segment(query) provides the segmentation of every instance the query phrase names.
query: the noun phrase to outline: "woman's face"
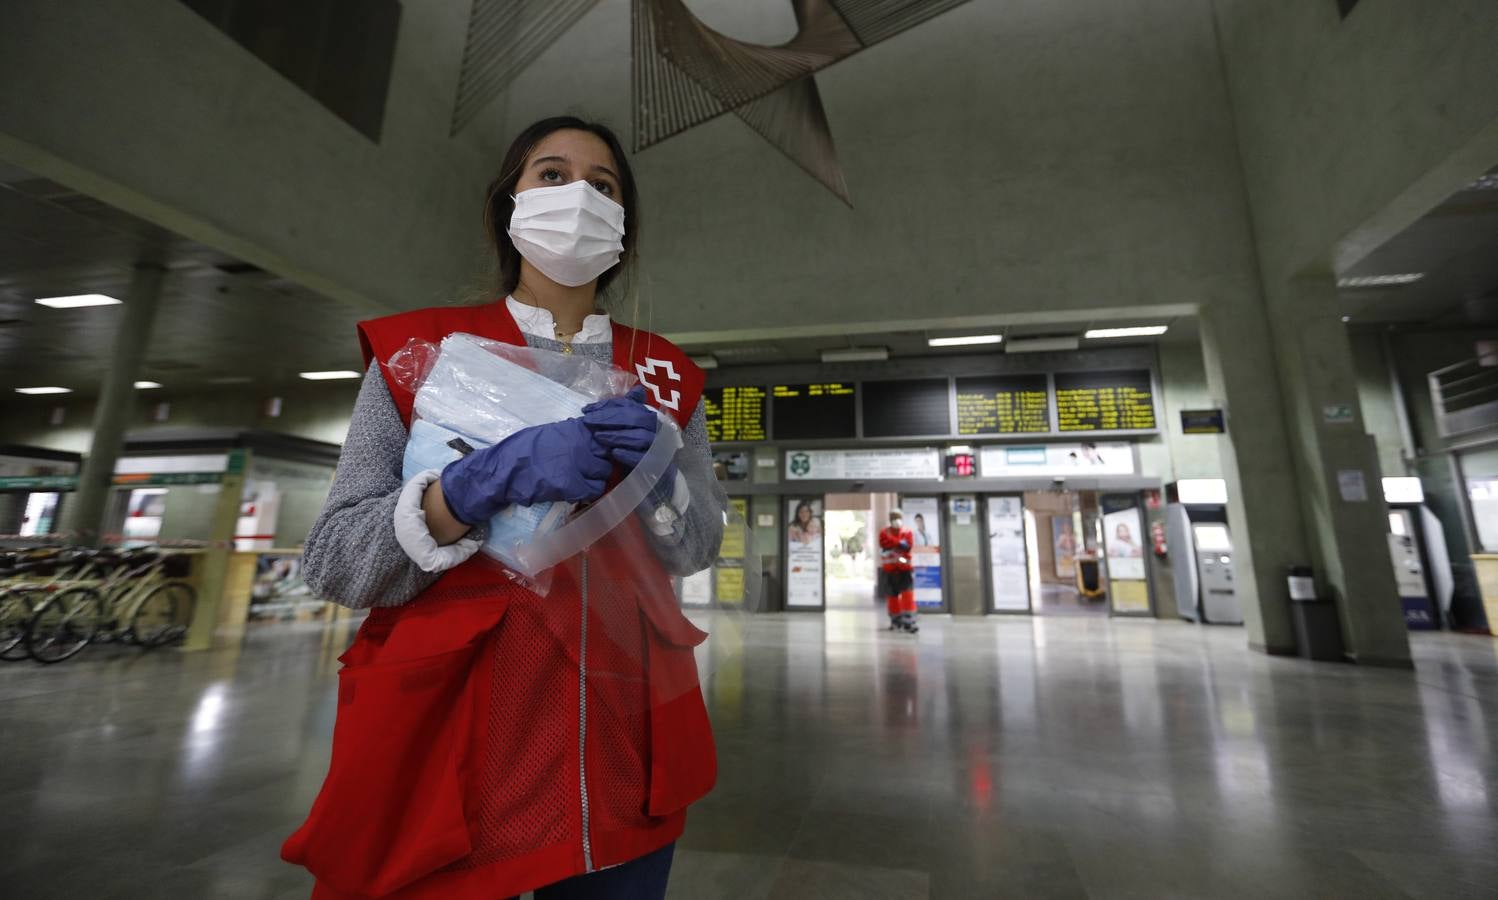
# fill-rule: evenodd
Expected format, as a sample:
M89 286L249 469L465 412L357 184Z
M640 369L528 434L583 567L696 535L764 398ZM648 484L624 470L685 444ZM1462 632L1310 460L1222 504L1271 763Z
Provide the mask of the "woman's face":
M797 519L800 524L804 525L810 522L812 515L812 511L810 507L806 505L801 505L797 511Z
M617 162L603 140L589 132L564 129L552 133L540 141L528 156L515 187L516 194L530 189L563 185L584 179L598 191L617 203L623 204Z
M1123 541L1131 541L1131 534L1130 530L1126 524L1118 524L1116 531L1116 538Z

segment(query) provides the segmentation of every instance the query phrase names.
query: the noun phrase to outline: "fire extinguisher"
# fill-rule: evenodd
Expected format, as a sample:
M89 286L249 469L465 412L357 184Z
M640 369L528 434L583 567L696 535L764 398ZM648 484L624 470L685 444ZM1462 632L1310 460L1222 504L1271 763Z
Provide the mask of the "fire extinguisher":
M1151 524L1150 531L1153 551L1158 558L1166 558L1168 550L1166 540L1166 532L1164 524L1160 522L1155 522Z

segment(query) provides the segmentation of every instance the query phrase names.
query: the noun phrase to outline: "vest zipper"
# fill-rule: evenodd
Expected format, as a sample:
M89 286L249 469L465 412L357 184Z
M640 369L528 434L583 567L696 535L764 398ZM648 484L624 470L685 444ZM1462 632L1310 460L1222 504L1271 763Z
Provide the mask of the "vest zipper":
M586 770L587 701L586 694L587 666L588 598L588 558L584 550L581 565L581 632L579 662L579 765L582 835L582 846L586 873L594 870L591 848L590 827L590 809Z

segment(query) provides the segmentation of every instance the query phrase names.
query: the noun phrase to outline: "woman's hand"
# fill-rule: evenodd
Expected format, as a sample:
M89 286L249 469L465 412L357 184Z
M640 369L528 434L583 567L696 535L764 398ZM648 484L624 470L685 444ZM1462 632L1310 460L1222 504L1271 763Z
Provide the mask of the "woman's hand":
M492 446L475 451L445 467L440 481L443 500L456 519L471 526L486 522L507 505L527 506L548 501L582 502L594 500L603 493L613 469L608 452L579 417L520 430Z
M657 413L644 403L645 391L643 386L637 385L624 396L595 402L584 407L582 420L599 444L607 450L611 458L628 469L634 469L653 443L660 423Z

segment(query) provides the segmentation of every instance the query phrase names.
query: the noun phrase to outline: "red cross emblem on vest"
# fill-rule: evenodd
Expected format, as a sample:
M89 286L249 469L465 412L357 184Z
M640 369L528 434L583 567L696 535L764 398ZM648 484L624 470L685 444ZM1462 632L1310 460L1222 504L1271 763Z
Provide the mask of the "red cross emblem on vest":
M669 388L669 392L663 391L663 382L675 382L679 385L683 381L671 361L646 357L644 363L636 364L636 373L641 383L650 391L659 407L678 411L681 399L681 390ZM660 383L653 378L663 371L664 377Z

